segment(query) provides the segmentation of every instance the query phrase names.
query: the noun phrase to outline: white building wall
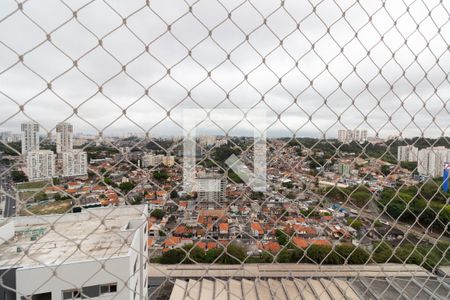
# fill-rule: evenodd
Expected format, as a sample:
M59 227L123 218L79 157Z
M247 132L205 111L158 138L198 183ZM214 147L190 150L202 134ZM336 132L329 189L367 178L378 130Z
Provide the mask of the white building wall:
M27 175L30 181L37 180L51 179L55 173L55 157L53 152L49 150L39 150L37 151L28 151L27 156L27 170L28 174Z
M33 122L28 122L30 123L25 123L21 124L22 137L21 138L21 145L22 143L21 150L23 155L27 154L27 152L32 151L38 151L39 149L39 126L38 124Z
M16 280L17 300L21 300L21 296L28 295L51 292L52 296L52 300L62 300L62 292L65 290L80 289L84 286L88 286L113 283L117 283L117 292L96 297L99 299L132 299L131 292L125 285L131 274L126 270L129 270L130 259L127 255L126 257L116 257L106 260L100 260L96 261L92 260L65 264L58 266L43 266L28 268L19 268L16 272Z
M87 158L87 153L83 151L72 150L74 151L64 152L62 154L62 158L63 176L83 176L88 174L87 165L88 167Z
M59 153L70 151L72 151L73 147L73 127L71 124L67 123L59 123L56 127L56 152Z
M17 290L17 300L21 300L20 296L51 292L53 300L62 299L62 292L65 290L82 289L82 287L117 283L117 292L90 299L136 299L142 300L147 299L148 256L147 243L147 223L148 211L147 206L131 206L118 209L108 208L101 208L91 209L87 212L77 214L36 216L17 217L15 221L16 226L29 226L42 224L44 217L47 223L60 222L82 222L89 219L94 215L100 219L106 216L112 217L117 214L122 216L136 213L136 209L142 209L142 217L135 219L130 219L129 223L118 233L126 239L131 231L135 231L127 255L114 257L106 259L96 259L91 258L78 262L65 263L60 265L53 265L32 267L20 268L16 270ZM138 290L134 298L134 289L136 285ZM136 261L136 273L133 267Z
M445 147L431 147L418 151L418 170L419 174L428 176L437 177L442 176L443 172L443 166L445 162L450 160L450 149L446 149Z
M0 245L13 238L15 233L15 228L14 221L12 220L7 220L3 221L0 221Z
M418 159L418 148L411 145L406 145L408 146L400 146L398 147L397 156L397 160L400 161L416 162Z

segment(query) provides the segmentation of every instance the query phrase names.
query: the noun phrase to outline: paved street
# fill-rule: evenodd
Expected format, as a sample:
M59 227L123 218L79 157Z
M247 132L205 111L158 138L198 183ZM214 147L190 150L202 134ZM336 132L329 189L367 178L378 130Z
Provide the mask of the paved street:
M13 188L12 183L8 180L9 178L5 176L1 177L0 178L0 195L1 199L5 201L5 204L3 213L3 217L6 217L4 218L15 216L16 212L16 201L14 197L10 197L15 195L15 192ZM4 172L1 168L0 173Z

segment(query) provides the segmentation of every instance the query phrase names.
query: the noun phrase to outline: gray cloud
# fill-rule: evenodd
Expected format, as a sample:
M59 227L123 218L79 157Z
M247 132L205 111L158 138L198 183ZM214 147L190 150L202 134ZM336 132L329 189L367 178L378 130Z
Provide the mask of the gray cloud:
M447 4L439 1L404 1L409 5L409 12L402 1L386 1L384 8L381 1L285 1L282 8L279 1L199 1L192 4L188 1L152 1L148 8L143 0L123 1L29 0L23 4L23 14L11 0L0 2L0 129L18 131L20 122L32 117L50 131L58 121L69 119L78 131L119 133L151 129L151 134L180 134L182 108L240 107L247 110L255 106L269 109L268 121L273 123L268 135L288 135L299 130L298 135L315 136L335 136L339 127L366 127L371 135L385 136L403 131L403 135L448 135L450 86L448 76L450 69L449 41L450 29ZM19 111L19 105L25 105L24 113ZM46 34L50 34L52 42L46 41ZM17 58L23 54L23 65ZM205 130L210 131L212 127L205 124ZM238 127L232 131L239 134Z

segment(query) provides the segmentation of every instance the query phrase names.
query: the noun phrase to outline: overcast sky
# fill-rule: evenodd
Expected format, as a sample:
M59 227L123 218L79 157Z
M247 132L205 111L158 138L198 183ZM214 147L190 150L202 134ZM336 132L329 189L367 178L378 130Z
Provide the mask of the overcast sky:
M66 120L74 124L76 132L94 133L101 129L105 134L150 131L151 135L181 134L182 112L185 108L238 108L244 111L254 108L267 110L268 135L322 136L335 137L340 127L368 129L370 136L379 135L430 136L449 135L450 105L450 55L448 48L450 41L450 1L429 0L417 1L406 0L316 1L285 0L282 7L280 1L212 1L150 0L150 7L145 6L145 0L90 1L86 0L25 0L22 13L14 0L0 0L0 131L18 131L20 122L31 119L40 123L43 131L53 129L57 122ZM236 122L223 121L220 114L211 115L212 120L231 134L243 134L250 126L243 115L234 111ZM214 123L203 122L199 132L224 133ZM23 55L23 63L19 61L19 55ZM199 119L207 115L199 113Z

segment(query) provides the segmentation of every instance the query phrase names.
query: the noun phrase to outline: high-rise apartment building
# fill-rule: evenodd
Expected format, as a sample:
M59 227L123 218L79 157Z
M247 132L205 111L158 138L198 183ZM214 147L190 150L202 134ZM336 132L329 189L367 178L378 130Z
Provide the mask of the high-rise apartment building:
M357 130L359 129L352 130L340 129L342 130L338 130L338 140L344 143L348 143L353 141L360 142L362 143L367 141L368 137L367 130Z
M73 149L73 126L68 123L62 122L56 125L56 151L58 154L63 152L70 151Z
M198 207L206 209L210 209L221 208L223 203L225 199L226 179L218 174L206 174L196 178L196 189L198 194L197 201Z
M0 299L49 299L56 300L79 299L129 299L140 300L147 299L148 283L147 222L148 207L142 206L95 208L79 213L60 216L56 219L54 215L35 217L19 217L0 224L0 273L2 280L0 287Z
M74 150L70 151L62 152L62 165L63 169L62 171L62 175L67 177L74 176L84 176L88 174L87 165L88 167L87 158L87 153L83 151L79 150Z
M151 153L147 153L149 154L145 154L141 157L142 163L142 167L153 167L162 164L165 166L170 167L174 165L175 161L175 156L171 156L169 155L167 156L158 154L158 155L153 154Z
M29 122L21 124L22 139L21 137L22 148L21 146L22 151L21 151L23 155L27 154L27 152L31 151L35 151L39 150L39 126L37 123L33 122Z
M397 156L397 160L399 161L416 162L418 159L418 148L413 146L414 145L408 145L406 146L400 146L398 147Z
M418 151L418 170L419 174L428 176L437 177L443 175L443 171L444 163L450 160L450 149L441 146L439 147L432 147L424 149Z
M27 151L27 173L29 181L51 179L55 174L55 156L53 152L49 150L38 150L34 151Z

